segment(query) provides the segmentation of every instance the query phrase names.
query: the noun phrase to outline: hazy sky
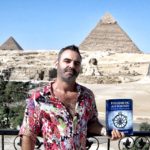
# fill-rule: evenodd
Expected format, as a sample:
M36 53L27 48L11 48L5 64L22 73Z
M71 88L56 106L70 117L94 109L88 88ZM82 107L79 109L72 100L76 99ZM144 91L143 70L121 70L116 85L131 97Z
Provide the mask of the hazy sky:
M0 0L0 44L4 43L12 35L20 45L26 50L51 49L59 49L67 45L74 44L79 45L89 33L96 25L104 14L107 12L111 13L118 23L122 28L142 51L146 53L150 53L150 0Z

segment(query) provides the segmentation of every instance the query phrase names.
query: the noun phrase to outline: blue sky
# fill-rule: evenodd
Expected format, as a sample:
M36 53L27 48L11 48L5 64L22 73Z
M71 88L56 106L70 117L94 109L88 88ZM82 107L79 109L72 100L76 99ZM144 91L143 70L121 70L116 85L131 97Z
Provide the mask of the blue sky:
M89 33L96 25L104 14L107 12L111 13L118 23L122 28L142 51L146 53L150 53L150 21L149 17L150 11L150 0L87 0L0 0L0 44L4 43L12 35L16 40L25 50L54 49L59 49L67 45L74 44L79 45Z

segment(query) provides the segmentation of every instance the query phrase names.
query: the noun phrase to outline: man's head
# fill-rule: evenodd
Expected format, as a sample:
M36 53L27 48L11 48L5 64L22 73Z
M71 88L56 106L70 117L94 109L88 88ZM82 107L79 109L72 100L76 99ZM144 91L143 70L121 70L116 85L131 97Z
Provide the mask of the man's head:
M61 49L58 54L58 60L59 60L61 56L64 51L69 50L76 52L77 52L81 59L82 61L82 56L81 55L78 47L74 45L70 45L68 46L67 46Z
M61 49L58 55L57 64L57 77L64 81L69 83L70 82L75 82L76 79L79 73L81 68L81 64L82 58L78 47L74 45L71 45Z

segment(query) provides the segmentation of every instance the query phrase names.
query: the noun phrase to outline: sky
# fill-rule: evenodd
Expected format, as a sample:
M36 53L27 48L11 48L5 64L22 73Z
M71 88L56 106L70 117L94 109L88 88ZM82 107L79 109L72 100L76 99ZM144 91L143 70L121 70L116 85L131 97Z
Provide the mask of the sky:
M150 14L150 0L0 0L0 45L3 44L11 35L17 41L24 50L58 50L68 45L74 44L79 45L97 24L105 13L108 12L112 15L121 27L128 35L141 51L145 53L150 53Z

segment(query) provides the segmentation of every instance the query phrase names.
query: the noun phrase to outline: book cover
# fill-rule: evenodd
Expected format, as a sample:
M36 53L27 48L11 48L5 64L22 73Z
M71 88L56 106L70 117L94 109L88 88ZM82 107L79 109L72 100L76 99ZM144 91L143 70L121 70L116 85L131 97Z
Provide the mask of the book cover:
M115 129L120 130L118 131L124 132L125 135L132 135L133 131L133 103L132 99L108 99L110 100L106 100L106 126L107 134L110 135L112 130Z

